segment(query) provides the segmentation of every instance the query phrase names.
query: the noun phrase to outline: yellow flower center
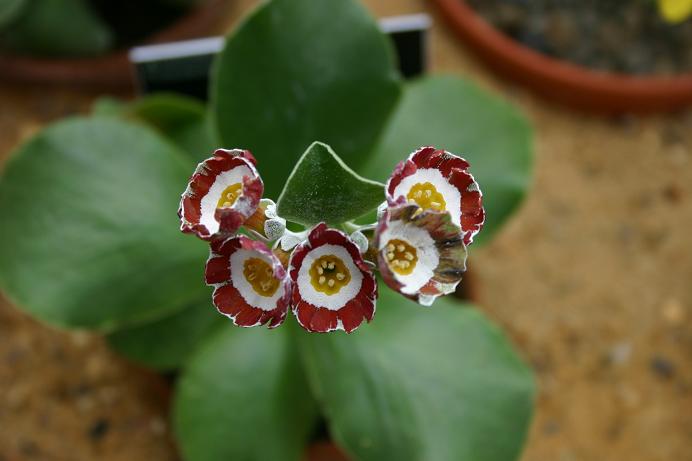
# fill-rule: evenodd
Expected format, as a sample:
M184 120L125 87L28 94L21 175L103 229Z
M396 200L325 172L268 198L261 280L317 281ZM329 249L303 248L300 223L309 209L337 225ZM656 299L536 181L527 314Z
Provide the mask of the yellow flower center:
M226 208L231 207L242 194L242 183L234 183L224 189L219 200L217 204L217 208Z
M351 278L350 273L341 259L333 255L323 255L314 261L309 271L312 286L319 292L329 295L333 295L339 292L341 288L347 285Z
M280 280L274 277L273 269L271 265L263 259L257 258L248 258L244 263L243 274L256 293L262 296L269 297L273 296L280 284Z
M423 209L432 209L436 211L446 211L446 203L441 193L439 193L433 184L429 182L425 182L423 183L416 183L409 191L407 195L407 200L414 202Z
M391 239L386 246L385 251L387 262L391 270L401 275L408 275L412 273L418 261L417 249L408 243L402 240L396 239Z

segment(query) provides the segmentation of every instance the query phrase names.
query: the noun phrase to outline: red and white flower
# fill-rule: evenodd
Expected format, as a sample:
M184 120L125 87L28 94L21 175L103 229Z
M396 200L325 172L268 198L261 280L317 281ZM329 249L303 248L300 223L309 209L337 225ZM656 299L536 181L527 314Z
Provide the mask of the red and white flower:
M194 234L205 240L212 240L233 236L240 227L257 209L264 189L262 181L255 167L256 161L249 151L237 149L231 150L217 149L212 157L199 164L182 196L178 213L181 220L181 231Z
M292 308L300 325L307 330L313 332L327 332L335 330L343 330L349 333L356 329L364 320L371 321L375 312L375 301L377 297L376 281L372 272L362 257L357 245L343 232L328 228L323 222L311 230L306 241L296 247L291 257L289 271L293 283Z
M467 246L482 228L485 218L485 214L482 204L482 194L477 183L468 171L469 164L466 160L448 152L430 147L422 147L413 153L396 167L386 186L387 202L393 207L401 197L425 209L449 212L453 223L460 227L464 235L464 242Z
M380 217L375 236L375 248L377 252L378 266L385 282L389 287L422 304L428 306L439 296L453 292L460 281L465 268L466 250L459 228L452 220L449 212L442 212L420 208L417 204L404 204L387 209Z
M224 241L216 240L211 243L211 254L205 269L205 280L208 285L214 286L213 302L219 312L230 318L237 326L248 327L267 324L269 328L278 327L285 319L291 295L291 283L286 271L279 260L263 242L252 240L244 236L238 236Z

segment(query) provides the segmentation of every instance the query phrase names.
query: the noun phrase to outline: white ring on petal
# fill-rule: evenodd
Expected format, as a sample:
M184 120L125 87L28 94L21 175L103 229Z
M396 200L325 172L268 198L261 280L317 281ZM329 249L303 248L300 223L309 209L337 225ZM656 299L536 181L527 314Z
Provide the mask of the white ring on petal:
M218 175L206 195L202 198L200 206L200 224L204 225L210 234L215 234L219 229L220 224L215 217L215 213L221 195L226 188L233 184L240 183L242 184L244 176L252 177L256 176L251 169L244 165L240 165Z
M397 239L404 241L416 249L418 260L412 272L407 275L400 274L390 268L391 273L398 282L402 284L401 293L412 295L417 293L434 275L434 271L437 267L439 263L439 253L435 245L435 242L428 232L414 225L406 224L399 220L392 220L387 223L387 227L379 237L379 246L378 250L381 252L385 249L390 240Z
M443 197L446 203L445 209L449 212L453 223L460 227L461 225L461 195L457 188L449 182L438 169L432 168L426 168L424 169L418 169L415 173L404 178L395 189L393 195L395 199L402 196L408 200L407 196L413 186L419 183L430 182Z
M301 298L308 303L316 307L323 307L335 311L340 309L348 302L357 296L361 288L363 276L361 272L355 264L349 252L342 246L329 244L325 244L309 251L303 260L298 276L297 282ZM332 255L340 259L350 273L351 278L348 284L342 287L337 293L330 295L317 291L312 285L309 271L315 261L320 257L326 255Z
M275 262L268 256L259 252L247 250L241 248L234 252L230 258L231 283L239 292L243 298L249 305L266 311L270 311L276 309L278 300L284 295L284 284L280 283L275 293L270 297L259 294L246 279L244 273L244 264L247 259L252 258L257 258L266 262L273 268Z

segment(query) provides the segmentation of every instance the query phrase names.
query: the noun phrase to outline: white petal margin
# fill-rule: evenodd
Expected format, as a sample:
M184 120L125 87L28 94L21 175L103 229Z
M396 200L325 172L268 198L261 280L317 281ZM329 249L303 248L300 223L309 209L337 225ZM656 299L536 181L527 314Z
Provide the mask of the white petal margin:
M403 240L416 249L418 258L415 268L409 275L402 275L390 269L390 271L395 279L402 285L401 292L405 294L412 295L416 294L434 275L434 271L437 267L439 263L439 253L432 238L427 231L412 225L408 225L398 220L392 220L387 223L387 227L382 233L379 238L379 247L378 249L381 253L390 240L396 239Z
M219 174L210 188L207 194L202 198L200 206L201 210L200 223L205 226L210 234L215 234L219 229L220 224L215 217L215 213L219 199L224 190L229 186L236 183L242 183L245 176L252 177L257 176L257 173L245 165L239 165L232 169Z
M351 256L346 249L339 245L325 244L309 251L303 260L298 276L297 282L300 295L303 300L316 307L323 307L335 311L341 309L348 302L357 296L361 288L363 276L361 272L354 263ZM320 257L327 255L332 255L342 260L351 277L349 284L341 288L337 294L329 295L315 290L312 285L309 271L315 261Z
M266 262L273 268L274 261L268 256L258 252L246 250L241 248L234 252L230 258L231 280L232 284L238 291L243 298L249 305L265 311L270 311L276 309L278 300L285 294L285 287L283 283L280 284L273 296L268 297L258 294L246 279L244 273L244 264L247 259L252 258L260 259Z
M415 173L404 178L395 189L393 195L396 199L401 196L406 197L413 186L418 183L430 182L443 197L446 203L446 209L450 214L452 222L460 227L461 225L461 195L457 188L448 182L439 170L432 168L426 168L422 169L418 169Z

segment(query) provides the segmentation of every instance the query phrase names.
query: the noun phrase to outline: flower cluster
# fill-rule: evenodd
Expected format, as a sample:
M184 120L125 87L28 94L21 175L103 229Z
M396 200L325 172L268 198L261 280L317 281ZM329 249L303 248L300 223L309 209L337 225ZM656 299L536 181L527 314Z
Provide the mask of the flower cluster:
M179 211L182 232L195 234L210 244L210 254L205 271L205 283L214 287L213 302L219 312L231 319L235 325L246 327L266 325L271 329L284 323L289 307L301 326L311 332L345 331L349 333L374 317L377 288L374 270L378 268L387 286L424 305L430 305L437 297L454 291L465 270L466 248L483 226L484 214L480 189L468 170L468 162L454 155L429 146L416 151L398 165L386 185L385 200L379 209L378 223L359 227L351 234L321 223L306 231L297 233L286 230L286 221L277 214L276 205L270 200L261 198L265 188L256 168L256 160L248 150L219 150L197 167L181 199Z

